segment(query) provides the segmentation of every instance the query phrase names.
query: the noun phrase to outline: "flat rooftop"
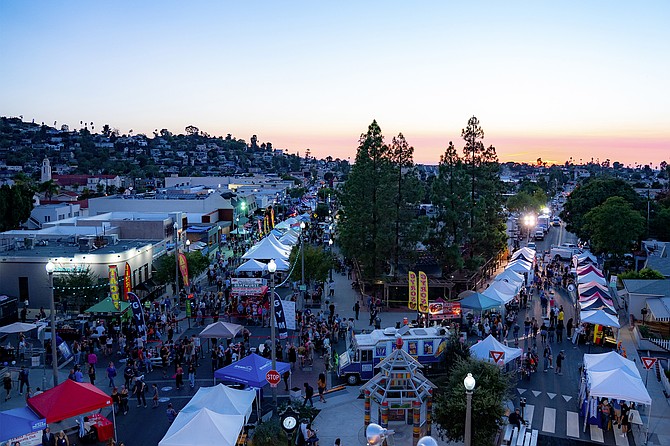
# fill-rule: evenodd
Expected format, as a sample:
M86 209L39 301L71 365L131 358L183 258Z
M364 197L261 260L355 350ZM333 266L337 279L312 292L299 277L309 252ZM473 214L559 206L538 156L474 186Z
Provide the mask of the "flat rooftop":
M74 257L75 255L102 254L107 254L120 253L135 248L139 248L148 245L155 245L163 241L161 240L120 240L116 245L107 245L103 247L89 251L80 251L78 244L74 243L59 242L55 243L51 242L46 246L36 246L31 249L27 249L23 248L6 251L0 253L0 258L5 257L49 258L54 257Z

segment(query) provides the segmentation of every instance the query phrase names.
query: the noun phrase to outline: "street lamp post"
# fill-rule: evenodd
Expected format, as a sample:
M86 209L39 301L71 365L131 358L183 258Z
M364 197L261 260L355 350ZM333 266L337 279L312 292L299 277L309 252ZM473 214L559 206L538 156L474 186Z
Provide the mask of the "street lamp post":
M188 238L185 243L186 245L186 249L187 253L190 252L190 248L191 242Z
M330 286L332 286L333 278L333 266L335 266L331 264L330 266L329 273L329 277L331 284ZM331 256L331 261L332 259L332 248L334 241L333 243L332 235L332 231L330 235L331 237L328 243Z
M465 429L464 442L465 446L471 446L471 404L473 391L475 387L476 382L474 378L471 373L468 373L464 380L464 384L466 391L466 398L467 402L466 407L466 418Z
M175 248L175 304L180 306L179 297L179 260L178 256L179 252L178 245L178 226L176 222L173 225L174 232Z
M272 370L276 370L276 339L275 306L275 274L277 267L275 260L272 258L268 264L268 268L271 278L271 291L270 295L271 317L270 323L271 331L271 352ZM276 386L272 386L273 408L273 414L277 415L277 390Z
M55 269L55 265L50 261L45 266L45 268L49 278L50 298L50 320L51 342L52 363L53 373L54 387L58 385L58 370L57 349L55 319L54 284L53 279L53 273Z
M306 290L305 277L305 264L304 253L305 245L304 247L305 240L305 236L304 232L306 226L304 221L300 223L301 232L300 236L301 240L301 267L302 271L301 275L301 295L304 299L305 290L302 289L304 287Z

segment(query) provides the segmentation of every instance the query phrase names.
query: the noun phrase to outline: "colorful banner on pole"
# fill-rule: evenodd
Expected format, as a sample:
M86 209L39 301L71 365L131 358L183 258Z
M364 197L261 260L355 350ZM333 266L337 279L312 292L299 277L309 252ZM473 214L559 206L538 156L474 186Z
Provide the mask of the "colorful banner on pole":
M146 326L142 307L141 302L138 296L134 292L129 292L128 295L131 306L133 313L133 320L137 329L138 335L142 336L146 335Z
M271 228L274 229L275 225L275 216L274 209L275 208L271 207Z
M260 219L258 219L257 222L258 226L258 230L261 235L263 234L262 224Z
M423 313L427 313L429 311L428 282L426 274L424 272L420 271L418 275L418 289L419 287L418 294L419 299L418 302L419 312Z
M281 299L278 293L275 292L273 300L275 307L275 325L278 331L278 339L287 339L288 335L286 319Z
M120 296L118 278L118 273L116 265L109 265L109 276L110 294L114 307L118 310L120 310Z
M179 258L179 269L183 279L184 286L186 287L190 286L189 285L188 266L186 257L184 253L179 253L178 260Z
M408 308L411 310L416 311L417 307L418 286L417 285L417 276L415 272L409 271L409 297Z
M125 265L124 278L124 301L128 301L128 294L131 290L132 286L132 274L130 266L128 262L127 261Z

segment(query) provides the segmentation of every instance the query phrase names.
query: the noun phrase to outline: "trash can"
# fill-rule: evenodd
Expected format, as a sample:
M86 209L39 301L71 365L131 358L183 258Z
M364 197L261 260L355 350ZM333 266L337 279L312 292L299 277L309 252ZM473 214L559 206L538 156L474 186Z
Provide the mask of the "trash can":
M302 398L302 391L301 389L297 387L292 387L289 392L289 396L291 400L296 400L300 401Z
M36 354L31 357L31 367L39 367L41 362L41 356L40 354Z

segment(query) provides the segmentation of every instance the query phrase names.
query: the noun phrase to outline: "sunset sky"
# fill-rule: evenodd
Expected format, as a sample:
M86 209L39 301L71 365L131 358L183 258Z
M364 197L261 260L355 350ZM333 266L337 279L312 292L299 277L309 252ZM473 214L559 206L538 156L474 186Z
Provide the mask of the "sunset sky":
M214 135L230 134L248 141L253 134L293 154L309 148L314 155L354 159L359 136L375 118L388 141L401 131L415 150L416 162L437 163L450 139L461 148L460 132L472 115L478 116L486 135L484 143L495 146L501 161L535 161L538 157L549 162L604 160L646 164L670 159L670 2L664 1L489 1L237 1L37 1L5 0L0 3L0 115L79 128L79 121L94 122L97 131L106 123L122 132L148 133L163 127L180 134L188 124Z

